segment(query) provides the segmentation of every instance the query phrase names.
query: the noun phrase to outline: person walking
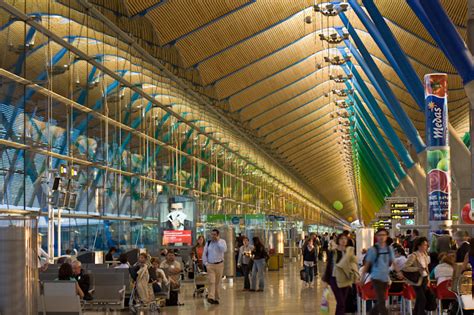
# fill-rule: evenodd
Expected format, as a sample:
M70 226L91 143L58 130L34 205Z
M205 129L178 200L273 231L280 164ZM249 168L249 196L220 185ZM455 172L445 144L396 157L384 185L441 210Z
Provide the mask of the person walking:
M224 268L224 254L227 250L227 246L226 241L220 238L220 231L214 228L211 232L211 239L206 243L202 257L203 263L207 270L209 281L209 291L207 301L211 304L219 304L219 291L223 274Z
M322 246L321 253L325 255L320 255L322 256L320 260L324 260L324 258L328 259L327 258L329 251L329 236L327 232L323 234L322 241Z
M303 265L305 272L305 286L308 287L313 287L314 273L314 266L316 265L317 261L317 257L315 247L313 243L313 239L310 239L304 244L303 249Z
M269 256L263 244L258 237L254 237L253 242L254 248L252 252L253 256L252 278L250 291L264 291L264 282L265 274L266 262ZM257 289L257 274L259 282L258 285L258 290Z
M249 273L250 275L251 258L251 254L254 247L253 245L250 245L249 240L246 236L242 236L242 240L243 244L239 249L238 264L237 264L239 268L241 268L243 274L244 280L244 286L243 291L247 291L250 290L250 280Z
M419 232L417 229L414 229L409 239L408 244L409 252L410 254L413 253L414 249L414 244L416 239L420 237Z
M454 236L456 243L457 250L456 251L456 263L463 263L467 254L468 254L470 250L469 235L466 231L457 231Z
M166 305L169 306L184 305L179 302L179 296L181 284L180 279L181 281L181 274L183 267L181 263L176 260L176 256L174 251L171 250L167 252L165 260L161 262L160 267L164 272L166 277L169 282L170 288L169 297L166 301Z
M336 315L344 315L346 310L346 302L352 286L358 276L357 259L354 254L354 247L347 247L347 243L348 239L346 235L341 234L336 237L335 242L337 246L335 250L330 250L327 262L326 269L322 279L324 282L324 287L330 286L336 298Z
M382 228L377 231L376 236L377 243L367 251L366 259L362 273L361 279L365 279L366 273L369 273L372 280L373 286L376 293L376 303L369 314L374 315L378 314L387 315L388 311L385 304L385 296L390 280L390 268L395 258L393 248L387 245L388 231ZM394 270L399 273L397 266L394 266Z
M196 260L197 267L199 268L199 271L203 271L204 268L202 259L205 245L205 241L204 236L200 235L197 239L197 241L196 245L192 248L192 252L194 252L194 256Z
M321 244L319 237L317 234L313 234L312 237L313 243L313 247L315 252L316 258L319 256L319 252ZM316 275L318 275L318 269L317 260L315 260L315 264L313 266L313 276Z
M430 258L427 251L428 249L428 241L426 237L419 237L415 239L413 249L413 253L409 255L407 261L404 266L403 271L408 273L419 273L418 281L413 281L407 278L406 281L411 285L412 285L416 294L416 299L415 306L413 314L418 315L425 315L425 308L427 300L426 295L428 280L429 273L428 268L430 262Z

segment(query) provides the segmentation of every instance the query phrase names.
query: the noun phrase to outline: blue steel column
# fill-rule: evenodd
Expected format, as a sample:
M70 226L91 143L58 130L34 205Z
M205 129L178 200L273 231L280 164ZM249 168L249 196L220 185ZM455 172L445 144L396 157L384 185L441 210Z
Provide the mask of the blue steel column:
M367 9L373 20L373 23L356 1L350 0L352 8L389 62L402 81L405 85L407 89L421 109L423 108L424 100L424 93L423 86L418 76L409 62L405 54L402 50L374 3L370 0L365 0L363 1Z
M396 172L399 178L403 178L406 176L406 172L404 171L396 157L388 145L380 132L368 114L365 108L357 95L356 94L351 98L354 102L354 112L360 117L362 121L367 127L370 133L374 136L376 141L380 146L382 150L387 156Z
M387 118L383 112L358 72L352 65L351 70L347 67L343 67L344 71L348 74L353 74L354 78L352 81L354 85L365 102L373 114L378 123L392 143L400 157L404 163L408 168L412 167L414 163L411 157L398 136L395 132L393 128L390 124ZM351 63L348 64L353 65Z
M431 0L427 1L421 0L407 0L407 2L436 42L441 47L452 64L463 79L464 83L471 82L474 78L474 63L472 55L466 46L464 41L459 34L443 8L439 0Z
M383 75L378 68L373 59L360 38L347 19L344 14L340 14L341 19L344 23L361 54L365 62L364 61L361 65L376 89L379 93L399 124L404 129L407 136L410 141L415 147L417 152L422 152L425 148L423 141L419 135L417 130L406 113L401 106L389 86ZM346 47L347 45L360 64L363 60L351 44L349 40L345 40ZM337 32L342 33L341 28Z
M432 0L428 1L418 0L407 0L407 2L430 34L456 69L463 80L466 93L470 101L470 132L471 138L474 131L474 66L473 55L469 50L442 6L439 0ZM474 196L474 155L474 146L471 144L471 161L470 165L463 163L453 163L453 170L457 179L459 191L459 199L461 203L458 208L461 208L468 200ZM462 156L468 152L463 152L464 148L457 151L456 159L462 160ZM455 142L459 142L459 138L453 136L453 132L450 130L450 136ZM471 174L469 184L463 175L467 173ZM470 1L468 9L471 9L472 3Z

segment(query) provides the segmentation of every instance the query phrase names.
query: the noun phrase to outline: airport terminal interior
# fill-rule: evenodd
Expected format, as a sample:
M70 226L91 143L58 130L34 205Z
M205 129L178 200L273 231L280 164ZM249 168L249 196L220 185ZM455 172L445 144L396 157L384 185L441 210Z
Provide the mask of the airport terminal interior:
M67 314L425 314L473 314L474 220L474 156L469 133L474 132L474 0L0 0L0 133L0 315Z

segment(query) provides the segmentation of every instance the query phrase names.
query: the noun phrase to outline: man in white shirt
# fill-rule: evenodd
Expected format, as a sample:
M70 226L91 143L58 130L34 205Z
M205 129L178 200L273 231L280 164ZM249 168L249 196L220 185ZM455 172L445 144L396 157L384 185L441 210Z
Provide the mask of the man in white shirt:
M206 243L203 253L202 259L203 263L206 267L208 275L209 281L209 285L208 302L212 304L219 304L219 291L222 277L224 269L224 254L227 250L227 246L225 240L220 239L219 232L216 228L211 233L211 240Z

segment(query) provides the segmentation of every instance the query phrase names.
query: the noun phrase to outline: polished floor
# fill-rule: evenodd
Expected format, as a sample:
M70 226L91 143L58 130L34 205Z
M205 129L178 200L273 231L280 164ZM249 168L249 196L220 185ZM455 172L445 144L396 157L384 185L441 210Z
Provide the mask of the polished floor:
M185 304L181 306L167 307L161 308L161 314L169 315L184 314L237 315L246 315L263 314L278 315L321 314L321 301L323 289L323 284L320 277L316 277L314 288L307 288L300 279L299 272L301 268L301 263L293 262L286 262L284 268L277 271L270 271L266 273L265 288L264 292L254 292L242 291L244 280L240 277L224 281L221 290L221 300L219 305L211 305L203 298L193 297L194 283L186 281L182 285L182 290L180 294L180 302ZM335 301L334 297L330 291L329 298L329 315L333 315L335 311ZM399 305L394 303L388 305L390 315L399 315ZM102 315L104 312L93 312L87 311L83 315ZM121 315L130 314L129 310L115 313ZM137 314L157 314L145 310ZM319 268L320 272L325 267L321 262Z
M240 314L250 315L257 314L290 314L294 315L301 314L320 314L320 305L322 288L320 277L315 283L315 288L305 288L304 284L299 277L300 263L286 263L284 268L279 271L271 271L266 273L266 286L264 292L243 292L243 278L236 278L231 281L225 281L222 286L220 305L212 305L208 303L202 298L193 298L193 283L184 283L180 297L180 301L185 305L173 307L165 307L161 309L161 314L173 315L176 314L223 314L227 315ZM334 299L330 298L330 309L334 311ZM88 312L85 314L98 314Z
M172 308L162 308L162 314L227 314L225 315L237 314L319 314L321 295L321 281L317 279L315 288L305 288L304 283L300 280L299 275L300 265L296 263L287 263L284 268L277 272L271 271L266 273L266 286L264 292L242 292L243 284L242 278L235 278L232 284L227 281L223 284L220 305L211 305L202 299L192 297L192 285L186 285L182 295L182 301L185 305Z

